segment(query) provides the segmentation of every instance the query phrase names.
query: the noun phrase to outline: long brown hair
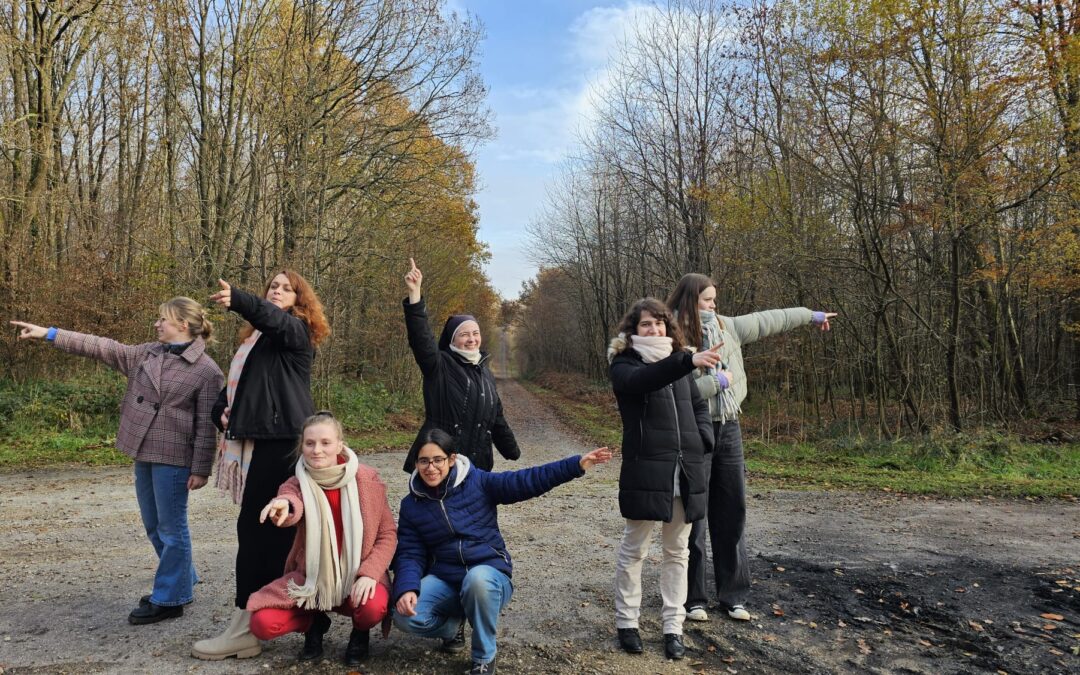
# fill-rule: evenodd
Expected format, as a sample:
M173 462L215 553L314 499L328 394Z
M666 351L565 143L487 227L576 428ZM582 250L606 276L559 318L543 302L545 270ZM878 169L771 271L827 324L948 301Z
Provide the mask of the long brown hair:
M672 338L672 352L683 350L683 341L680 328L674 321L670 310L662 301L651 297L646 297L635 302L619 324L618 332L626 336L628 344L632 344L632 336L636 335L637 325L640 321L642 312L647 312L656 319L661 320L665 323L667 337Z
M330 327L325 315L322 304L314 290L304 277L294 270L289 268L283 268L270 275L266 283L261 297L265 298L273 279L280 274L285 275L297 296L295 303L288 311L307 324L312 346L318 346L330 333ZM246 339L252 334L254 327L247 323L240 331L240 340Z
M702 344L702 328L699 314L698 301L700 294L709 287L716 285L710 277L697 273L688 273L681 277L667 299L667 304L670 309L677 314L676 320L687 344L694 346L699 350L709 346Z

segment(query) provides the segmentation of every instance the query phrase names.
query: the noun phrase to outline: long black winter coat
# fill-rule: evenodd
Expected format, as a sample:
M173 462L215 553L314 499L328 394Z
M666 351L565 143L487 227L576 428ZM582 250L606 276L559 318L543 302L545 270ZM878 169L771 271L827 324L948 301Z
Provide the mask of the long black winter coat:
M707 403L700 395L691 375L694 369L690 353L681 351L652 364L646 364L637 351L629 347L621 337L612 342L609 374L623 422L622 461L619 483L619 503L622 517L634 520L672 521L675 472L679 469L680 487L687 523L704 518L707 511L706 455L713 448L713 431Z
M231 292L230 310L236 312L262 333L247 357L237 387L226 433L230 439L286 439L299 437L304 420L315 412L309 382L315 352L306 322L266 300L234 287ZM227 405L227 384L219 394L211 414L214 424L221 430L221 415Z
M521 455L515 438L504 417L502 405L495 387L495 379L486 363L488 357L485 353L479 364L473 365L441 345L449 344L449 336L444 334L437 345L429 324L424 299L411 305L407 298L402 302L410 347L423 375L423 393L425 408L425 421L408 454L403 469L412 472L423 435L431 428L439 428L454 436L458 452L467 456L474 466L489 472L493 466L492 443L504 458L515 461Z

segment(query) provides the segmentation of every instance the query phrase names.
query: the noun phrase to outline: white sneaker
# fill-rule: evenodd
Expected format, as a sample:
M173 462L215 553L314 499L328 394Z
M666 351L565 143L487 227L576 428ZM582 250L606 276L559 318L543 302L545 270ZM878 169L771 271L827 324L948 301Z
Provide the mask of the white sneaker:
M744 621L749 621L752 617L743 605L735 605L727 611L729 617L735 620Z
M709 621L709 617L704 607L696 606L686 612L685 618L688 620L700 622L705 622Z

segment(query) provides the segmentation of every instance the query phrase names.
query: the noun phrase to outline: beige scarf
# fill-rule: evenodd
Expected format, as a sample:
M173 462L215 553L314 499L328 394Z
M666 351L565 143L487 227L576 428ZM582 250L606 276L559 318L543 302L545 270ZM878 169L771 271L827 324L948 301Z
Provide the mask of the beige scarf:
M644 362L648 364L654 363L671 355L673 346L673 341L671 337L651 336L642 336L636 335L631 338L631 346L641 355Z
M341 605L350 592L361 562L361 549L363 537L363 526L359 504L356 476L359 463L356 455L350 448L344 447L347 463L319 469L308 468L303 458L297 462L295 472L300 485L304 505L306 580L302 587L290 580L288 584L288 594L301 609L330 610ZM343 532L343 551L339 551L331 508L324 493L325 489L340 489Z

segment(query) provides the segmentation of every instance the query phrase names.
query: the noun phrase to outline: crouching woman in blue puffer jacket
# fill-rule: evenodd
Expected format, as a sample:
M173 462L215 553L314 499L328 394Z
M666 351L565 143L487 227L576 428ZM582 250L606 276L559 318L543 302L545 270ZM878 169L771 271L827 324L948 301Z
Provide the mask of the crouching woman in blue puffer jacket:
M473 467L467 457L455 453L453 437L438 428L426 431L416 459L416 468L410 479L410 492L402 501L399 513L398 545L394 563L395 624L402 630L424 637L444 639L444 647L452 646L466 620L472 627L472 673L495 673L497 622L501 609L509 602L512 592L512 562L497 523L497 505L523 501L544 494L559 485L583 475L587 469L612 458L607 447L523 470L493 473Z

